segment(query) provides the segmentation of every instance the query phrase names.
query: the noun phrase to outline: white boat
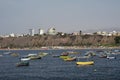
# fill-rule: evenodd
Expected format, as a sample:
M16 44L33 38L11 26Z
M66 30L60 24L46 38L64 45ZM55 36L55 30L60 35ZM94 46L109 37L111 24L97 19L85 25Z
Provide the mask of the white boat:
M5 52L2 54L11 54L13 52Z
M111 57L107 56L107 59L115 59L115 57Z
M36 54L32 53L34 54L30 54L26 55L29 57L38 55Z
M23 56L19 59L22 61L27 61L31 59L27 56Z
M22 58L19 60L23 61L27 61L31 59L29 58Z

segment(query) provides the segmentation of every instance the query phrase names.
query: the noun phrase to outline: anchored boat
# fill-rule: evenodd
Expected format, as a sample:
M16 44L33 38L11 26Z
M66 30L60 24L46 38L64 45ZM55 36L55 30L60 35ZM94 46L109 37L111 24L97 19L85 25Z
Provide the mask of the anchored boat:
M88 61L82 62L84 61L80 61L75 63L78 65L93 65L94 63L94 61Z
M17 67L24 66L29 66L29 62L25 61L20 61L22 62L18 62L16 65Z

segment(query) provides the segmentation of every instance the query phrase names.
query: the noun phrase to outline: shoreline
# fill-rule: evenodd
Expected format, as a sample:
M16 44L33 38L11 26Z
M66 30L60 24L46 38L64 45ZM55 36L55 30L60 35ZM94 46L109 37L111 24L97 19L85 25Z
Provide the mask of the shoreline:
M7 50L5 51L14 50L64 50L69 49L67 50L71 49L70 50L72 49L75 50L82 49L80 50L85 49L120 49L120 45L119 47L80 47L72 46L68 47L64 46L59 46L61 47L56 47L48 48L50 47L38 48L15 48L7 49L9 48L0 49L1 50Z

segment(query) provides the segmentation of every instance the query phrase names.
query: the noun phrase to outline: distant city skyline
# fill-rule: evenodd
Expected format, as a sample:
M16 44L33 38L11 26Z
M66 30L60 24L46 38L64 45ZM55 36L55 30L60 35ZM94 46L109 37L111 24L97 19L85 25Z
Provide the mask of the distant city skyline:
M119 28L120 26L120 0L58 0L60 1L56 0L0 0L0 34L4 34L17 33L23 34L28 33L28 30L31 29L35 29L36 32L39 28L46 30L45 31L52 27L56 28L56 31L61 32L66 32L66 33L70 32L74 32L82 30L83 31L90 31L106 29L107 30L111 29L111 31L115 29L116 30L120 30Z

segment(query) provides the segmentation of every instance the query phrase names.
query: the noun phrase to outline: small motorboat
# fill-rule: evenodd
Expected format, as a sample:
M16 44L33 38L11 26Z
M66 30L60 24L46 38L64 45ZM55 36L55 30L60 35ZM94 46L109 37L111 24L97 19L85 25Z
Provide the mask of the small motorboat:
M107 58L107 54L102 54L98 56L101 58Z
M107 56L107 59L115 59L115 57L113 57Z
M60 57L60 55L51 55L54 57Z
M11 53L11 56L16 57L20 56L19 55L18 53Z
M9 51L7 52L2 53L5 54L7 55L13 53Z
M29 61L30 59L31 58L27 55L23 56L19 59L22 61Z
M70 56L59 56L59 58L64 59L70 58Z
M47 55L48 55L48 53L42 52L41 51L38 55L38 56L43 57Z
M93 65L94 63L94 61L79 61L75 63L78 65Z
M31 59L29 58L22 58L19 60L24 61L29 61Z
M34 56L38 55L34 53L33 54L31 53L27 55L29 57Z
M32 60L41 59L41 56L40 56L36 55L38 56L33 56L29 57L31 61Z
M62 52L60 56L68 56L70 54L67 52L63 52L63 54Z
M29 62L27 61L20 61L22 62L18 62L16 65L17 67L24 66L29 66Z
M76 61L76 57L70 57L72 58L69 57L63 60L68 61Z

